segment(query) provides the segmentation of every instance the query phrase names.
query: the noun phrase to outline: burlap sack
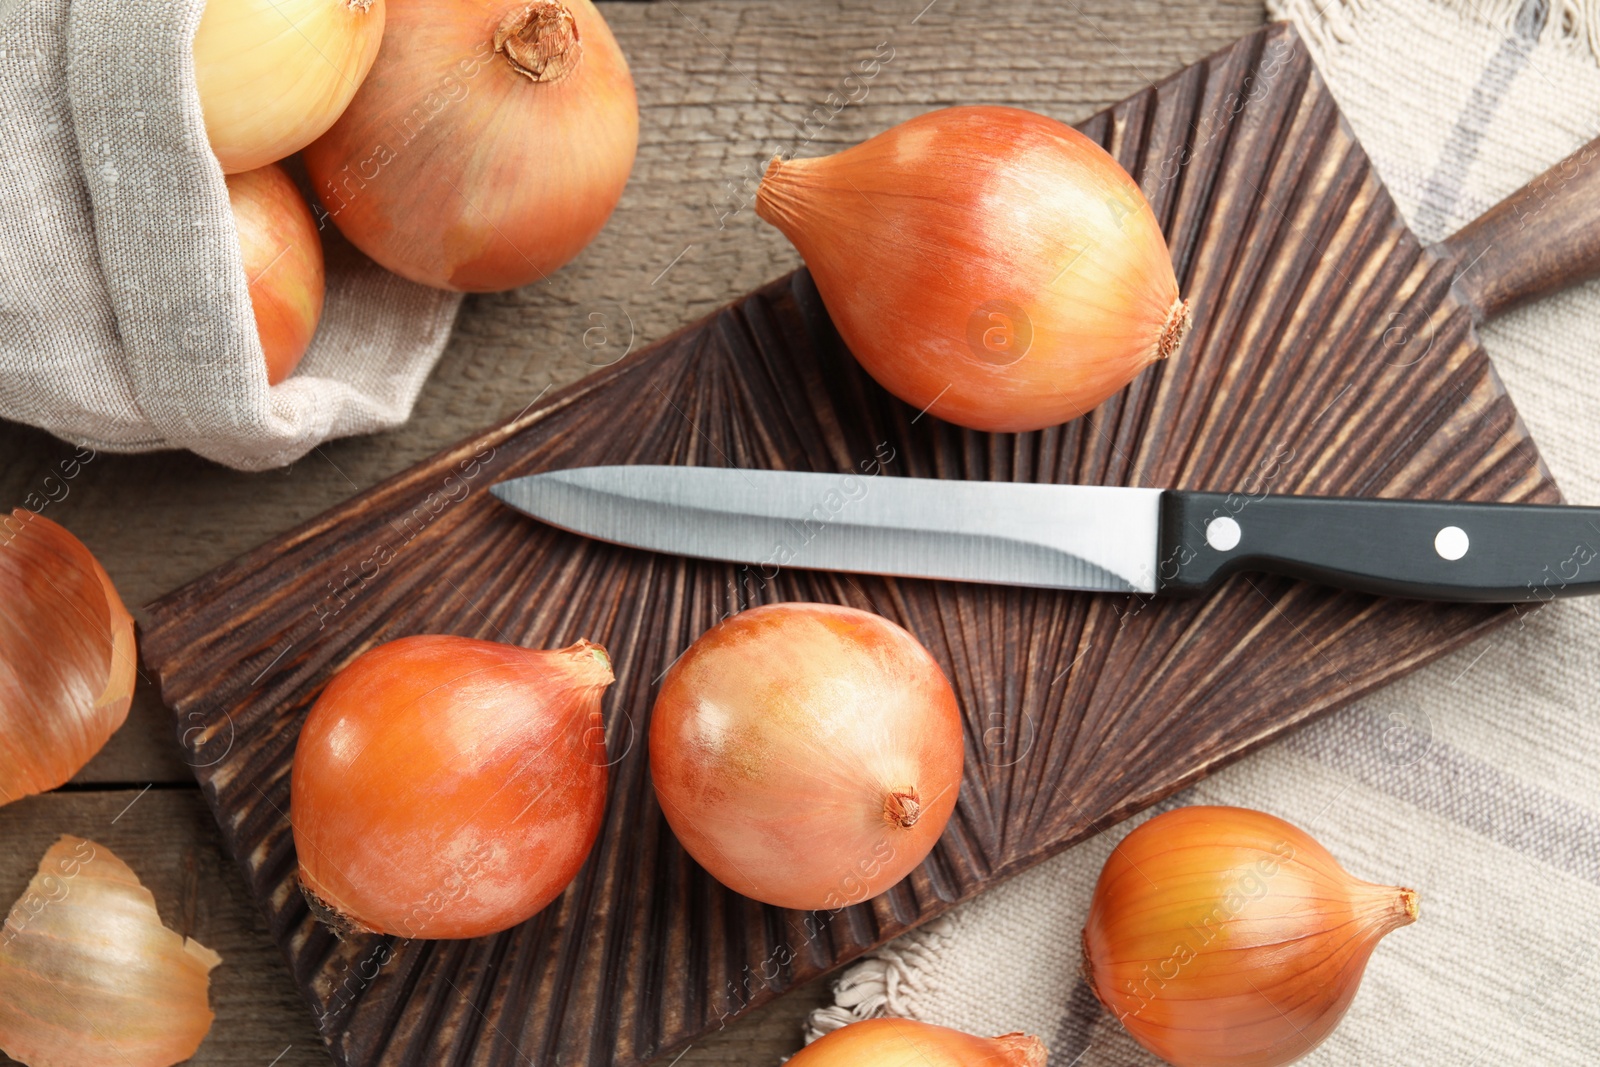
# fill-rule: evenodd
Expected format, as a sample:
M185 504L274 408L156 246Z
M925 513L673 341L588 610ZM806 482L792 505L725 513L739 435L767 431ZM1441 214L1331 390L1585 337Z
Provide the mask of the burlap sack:
M234 468L259 470L287 464L329 438L384 429L404 422L423 382L446 342L460 297L415 285L380 269L326 229L327 295L320 327L295 376L269 388L221 169L209 152L195 86L191 44L205 0L0 0L0 416L34 425L75 443L117 453L182 447Z

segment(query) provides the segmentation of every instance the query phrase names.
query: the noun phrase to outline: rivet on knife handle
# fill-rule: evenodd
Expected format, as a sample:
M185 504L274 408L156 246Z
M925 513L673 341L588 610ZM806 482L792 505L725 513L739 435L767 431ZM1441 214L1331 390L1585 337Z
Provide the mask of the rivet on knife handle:
M1203 592L1236 572L1259 572L1289 576L1374 594L1421 599L1509 603L1600 592L1600 508L1557 506L1281 496L1243 497L1230 494L1172 491L1163 494L1158 577L1160 592Z

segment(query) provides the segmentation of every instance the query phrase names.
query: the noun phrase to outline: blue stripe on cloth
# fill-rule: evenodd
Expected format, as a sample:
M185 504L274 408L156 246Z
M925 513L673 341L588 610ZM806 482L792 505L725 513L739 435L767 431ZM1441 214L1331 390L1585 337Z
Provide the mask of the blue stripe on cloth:
M1600 886L1600 815L1562 796L1515 777L1433 737L1432 723L1423 712L1381 714L1363 705L1323 719L1291 735L1282 742L1286 749L1313 759L1359 782L1460 826L1498 844Z
M1471 167L1478 154L1480 143L1511 83L1531 62L1530 56L1549 16L1548 0L1525 0L1514 20L1513 35L1504 39L1474 85L1466 104L1449 133L1433 168L1421 183L1413 229L1426 241L1437 241L1449 237Z

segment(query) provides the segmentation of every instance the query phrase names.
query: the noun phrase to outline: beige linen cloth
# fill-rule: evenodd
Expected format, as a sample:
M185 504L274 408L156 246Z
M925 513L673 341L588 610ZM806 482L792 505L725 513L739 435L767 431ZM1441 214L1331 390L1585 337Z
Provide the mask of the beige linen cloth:
M328 438L389 428L403 422L447 339L460 298L402 280L382 270L327 230L327 295L320 327L296 374L276 387L268 385L223 176L208 147L195 87L191 45L205 0L0 0L0 416L41 427L76 444L119 453L182 447L235 468L256 470L285 465Z
M1166 803L1239 804L1279 814L1315 834L1357 877L1418 888L1421 920L1380 943L1345 1023L1303 1063L1313 1065L1586 1065L1600 1063L1600 600L1565 601L1510 626L1205 781ZM1426 241L1441 239L1600 131L1600 3L1590 0L1533 3L1457 0L1271 0L1271 13L1295 20L1356 132L1413 228ZM1135 819L1011 881L847 970L837 984L836 1006L814 1013L810 1036L867 1015L896 1014L989 1034L1024 1029L1046 1040L1054 1067L1155 1064L1098 1005L1078 975L1079 935L1097 873L1113 845L1141 820ZM1600 505L1600 286L1591 285L1514 314L1483 330L1482 339L1570 503Z

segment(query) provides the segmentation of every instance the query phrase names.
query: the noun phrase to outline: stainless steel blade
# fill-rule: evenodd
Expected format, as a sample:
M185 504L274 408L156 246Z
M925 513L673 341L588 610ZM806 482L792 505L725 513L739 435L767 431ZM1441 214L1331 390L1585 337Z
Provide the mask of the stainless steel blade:
M640 465L573 468L508 480L491 487L500 500L551 525L599 540L668 553L744 563L761 569L792 567L1045 587L1152 593L1156 590L1160 489L1046 485L694 467Z

